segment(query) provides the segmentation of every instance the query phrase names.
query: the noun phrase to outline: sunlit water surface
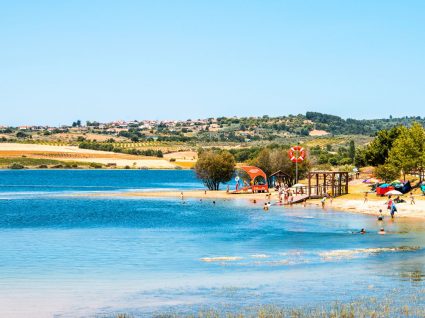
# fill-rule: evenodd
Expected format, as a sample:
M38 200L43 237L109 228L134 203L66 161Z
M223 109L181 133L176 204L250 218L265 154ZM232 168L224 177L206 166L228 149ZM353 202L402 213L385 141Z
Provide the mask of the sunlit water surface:
M266 213L261 208L262 202L254 204L245 199L217 200L215 204L210 199L156 199L107 196L98 197L80 194L95 192L105 192L202 189L192 171L65 171L0 171L0 311L4 316L59 317L93 316L122 312L143 316L166 311L191 312L210 307L236 309L254 305L271 304L282 306L308 306L337 300L348 301L364 296L385 297L393 294L399 299L424 290L425 226L420 222L385 221L383 225L389 233L383 236L375 233L380 225L374 217L310 208L288 208L275 205ZM361 228L368 229L367 235L353 234Z

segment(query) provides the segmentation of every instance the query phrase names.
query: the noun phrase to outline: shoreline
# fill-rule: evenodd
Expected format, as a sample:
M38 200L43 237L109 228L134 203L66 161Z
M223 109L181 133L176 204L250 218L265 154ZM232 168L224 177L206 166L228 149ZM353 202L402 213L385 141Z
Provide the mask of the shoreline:
M183 198L198 199L235 200L235 199L251 201L256 200L260 207L268 200L265 193L235 193L231 192L227 193L225 190L213 191L198 190L180 191L172 190L168 191L124 192L108 193L101 193L87 194L91 196L134 197L147 198L172 198L181 199L181 194L183 191ZM385 203L385 197L374 198L370 199L367 203L363 203L364 198L349 198L342 196L333 199L332 204L329 199L326 201L325 210L334 210L351 213L372 215L375 216L379 215L379 209L381 209L384 216L389 215ZM408 202L397 204L397 211L394 218L407 219L416 219L425 220L425 200L417 199L415 205L412 205ZM321 207L321 199L309 199L305 204L309 206ZM276 192L272 192L270 201L275 204L279 198ZM301 203L292 205L292 207L302 207ZM282 205L282 208L290 206L288 205Z

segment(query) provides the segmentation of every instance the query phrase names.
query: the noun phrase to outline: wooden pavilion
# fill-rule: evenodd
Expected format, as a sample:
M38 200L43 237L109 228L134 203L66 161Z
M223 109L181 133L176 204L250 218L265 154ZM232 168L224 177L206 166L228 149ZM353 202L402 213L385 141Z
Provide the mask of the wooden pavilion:
M278 170L269 176L269 186L275 186L280 185L278 186L288 185L289 187L292 186L293 180L290 175L280 170Z
M339 196L344 194L348 194L349 172L333 171L313 171L308 173L308 194L309 198L318 198L329 195L333 197Z

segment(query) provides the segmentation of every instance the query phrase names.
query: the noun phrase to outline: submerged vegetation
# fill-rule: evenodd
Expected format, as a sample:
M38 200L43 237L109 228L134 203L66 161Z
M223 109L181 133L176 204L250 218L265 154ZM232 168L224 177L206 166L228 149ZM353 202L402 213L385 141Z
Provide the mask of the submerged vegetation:
M254 307L250 307L234 310L228 307L224 309L209 309L199 310L195 312L186 312L172 311L160 313L154 313L150 316L157 318L219 318L223 317L230 318L328 318L367 318L371 317L375 318L402 317L425 317L425 310L424 301L425 292L423 289L420 293L408 297L401 302L389 298L383 299L378 299L374 297L367 297L357 300L345 303L341 302L336 302L313 306L294 307L288 306L284 307L275 305L267 305ZM145 316L140 314L130 314L117 314L111 317L118 318L135 318Z

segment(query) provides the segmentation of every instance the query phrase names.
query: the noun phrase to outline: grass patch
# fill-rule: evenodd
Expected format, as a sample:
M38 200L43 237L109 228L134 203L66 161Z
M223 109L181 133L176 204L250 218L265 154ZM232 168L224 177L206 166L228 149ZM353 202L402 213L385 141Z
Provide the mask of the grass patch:
M196 162L185 162L187 161L183 162L177 161L173 163L180 167L186 169L190 169L194 167L195 163Z

